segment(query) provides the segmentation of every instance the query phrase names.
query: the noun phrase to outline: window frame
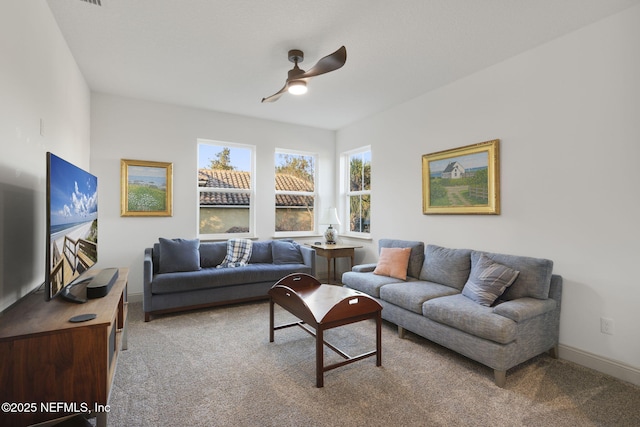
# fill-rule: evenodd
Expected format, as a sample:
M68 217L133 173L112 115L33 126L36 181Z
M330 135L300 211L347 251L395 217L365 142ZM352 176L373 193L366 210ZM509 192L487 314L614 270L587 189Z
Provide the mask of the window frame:
M365 146L346 151L341 154L341 167L342 171L341 175L342 179L341 182L343 206L342 207L342 217L345 218L342 234L344 236L372 240L371 226L371 205L369 209L369 232L357 231L350 230L350 198L353 196L361 196L365 195L369 196L370 204L371 204L371 196L373 168L373 153L370 145ZM352 191L350 187L350 159L353 155L369 153L370 158L369 162L371 166L371 175L368 190L364 190Z
M319 155L315 152L302 151L276 147L274 153L273 160L274 182L273 188L274 192L273 198L274 204L274 237L301 237L313 235L318 235L318 172L319 171L318 162ZM313 179L314 192L276 190L276 158L278 154L287 154L297 156L303 156L312 157L314 162ZM277 195L295 195L313 197L313 227L311 230L295 231L276 231L276 225L277 215L275 215L277 207L276 204Z
M256 146L247 144L201 138L197 138L197 145L196 179L197 193L196 201L197 207L196 235L202 240L227 240L231 238L255 238L256 234L256 215L255 211L256 191ZM246 149L250 151L250 165L249 169L250 177L250 189L245 189L229 188L199 187L200 153L200 145L208 145L222 148L226 147L242 149ZM204 192L231 193L238 193L249 194L249 231L236 233L200 233L200 216L201 210L200 195Z

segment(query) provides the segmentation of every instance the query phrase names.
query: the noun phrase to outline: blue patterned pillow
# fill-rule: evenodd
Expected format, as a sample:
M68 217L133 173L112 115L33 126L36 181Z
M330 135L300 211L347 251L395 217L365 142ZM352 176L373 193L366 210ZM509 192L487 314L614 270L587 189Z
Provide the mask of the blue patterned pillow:
M490 306L513 283L519 275L519 271L510 268L495 262L483 254L479 258L476 262L472 262L471 273L462 291L463 295L480 304L486 306Z
M229 239L227 243L227 253L222 263L216 266L216 268L239 267L243 266L247 264L252 252L252 241L248 239Z

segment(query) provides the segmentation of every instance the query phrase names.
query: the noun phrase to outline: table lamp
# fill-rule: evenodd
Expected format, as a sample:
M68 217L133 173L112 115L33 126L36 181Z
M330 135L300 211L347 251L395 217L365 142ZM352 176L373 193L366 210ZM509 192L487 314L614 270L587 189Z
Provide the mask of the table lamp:
M338 233L337 229L332 227L333 225L340 226L340 221L338 217L336 208L328 208L324 213L321 219L320 224L324 225L328 225L328 227L324 233L325 243L328 244L336 244Z

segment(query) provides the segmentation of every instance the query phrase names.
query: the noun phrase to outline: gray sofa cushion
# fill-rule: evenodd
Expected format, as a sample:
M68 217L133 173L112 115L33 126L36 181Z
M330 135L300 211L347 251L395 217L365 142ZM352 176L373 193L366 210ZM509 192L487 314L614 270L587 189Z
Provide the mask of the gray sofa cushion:
M200 243L198 239L191 240L185 239L173 239L159 238L159 273L182 272L186 272L200 270L200 262L199 247Z
M272 249L272 256L274 264L298 264L303 263L302 256L299 246L296 242L274 240L271 245Z
M412 241L392 239L379 239L379 250L384 247L391 248L411 248L411 253L407 270L407 275L415 278L419 277L424 259L424 243L419 241Z
M413 281L408 283L404 282L385 285L380 288L380 299L422 315L422 306L425 301L439 297L457 294L460 292L457 289L447 286L431 282L421 281Z
M427 245L424 262L419 277L422 280L438 283L453 287L461 291L470 275L471 265L471 249L452 249L434 245Z
M342 283L350 288L363 292L373 297L378 298L380 297L380 288L385 285L392 283L398 283L399 279L386 276L376 275L372 272L354 272L352 271L343 273L342 279ZM417 280L408 277L406 281L415 281Z
M500 298L502 300L511 300L524 297L529 297L541 299L548 299L550 284L553 267L553 261L549 260L529 257L476 251L473 251L471 255L473 261L478 259L483 253L494 261L516 270L520 271L519 276Z
M480 305L460 294L427 300L423 305L423 315L432 320L438 322L479 337L503 344L507 344L515 340L517 335L516 322L493 312L493 308Z
M515 281L519 274L519 271L510 268L496 262L484 255L482 255L473 263L470 276L462 291L462 295L484 306L491 306L497 298L501 296L506 289Z

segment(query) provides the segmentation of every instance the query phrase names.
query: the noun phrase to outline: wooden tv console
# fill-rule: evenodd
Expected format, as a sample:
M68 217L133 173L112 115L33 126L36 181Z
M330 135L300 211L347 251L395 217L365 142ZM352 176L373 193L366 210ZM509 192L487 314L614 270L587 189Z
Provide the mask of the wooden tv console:
M97 417L97 426L106 427L109 408L108 400L120 350L127 348L127 319L128 315L127 288L128 268L120 268L117 280L105 297L89 300L83 304L76 304L56 298L47 302L41 293L34 293L25 297L0 316L0 421L1 426L25 426L64 417L73 414L90 412ZM95 319L77 323L69 322L72 317L89 313L97 314Z

